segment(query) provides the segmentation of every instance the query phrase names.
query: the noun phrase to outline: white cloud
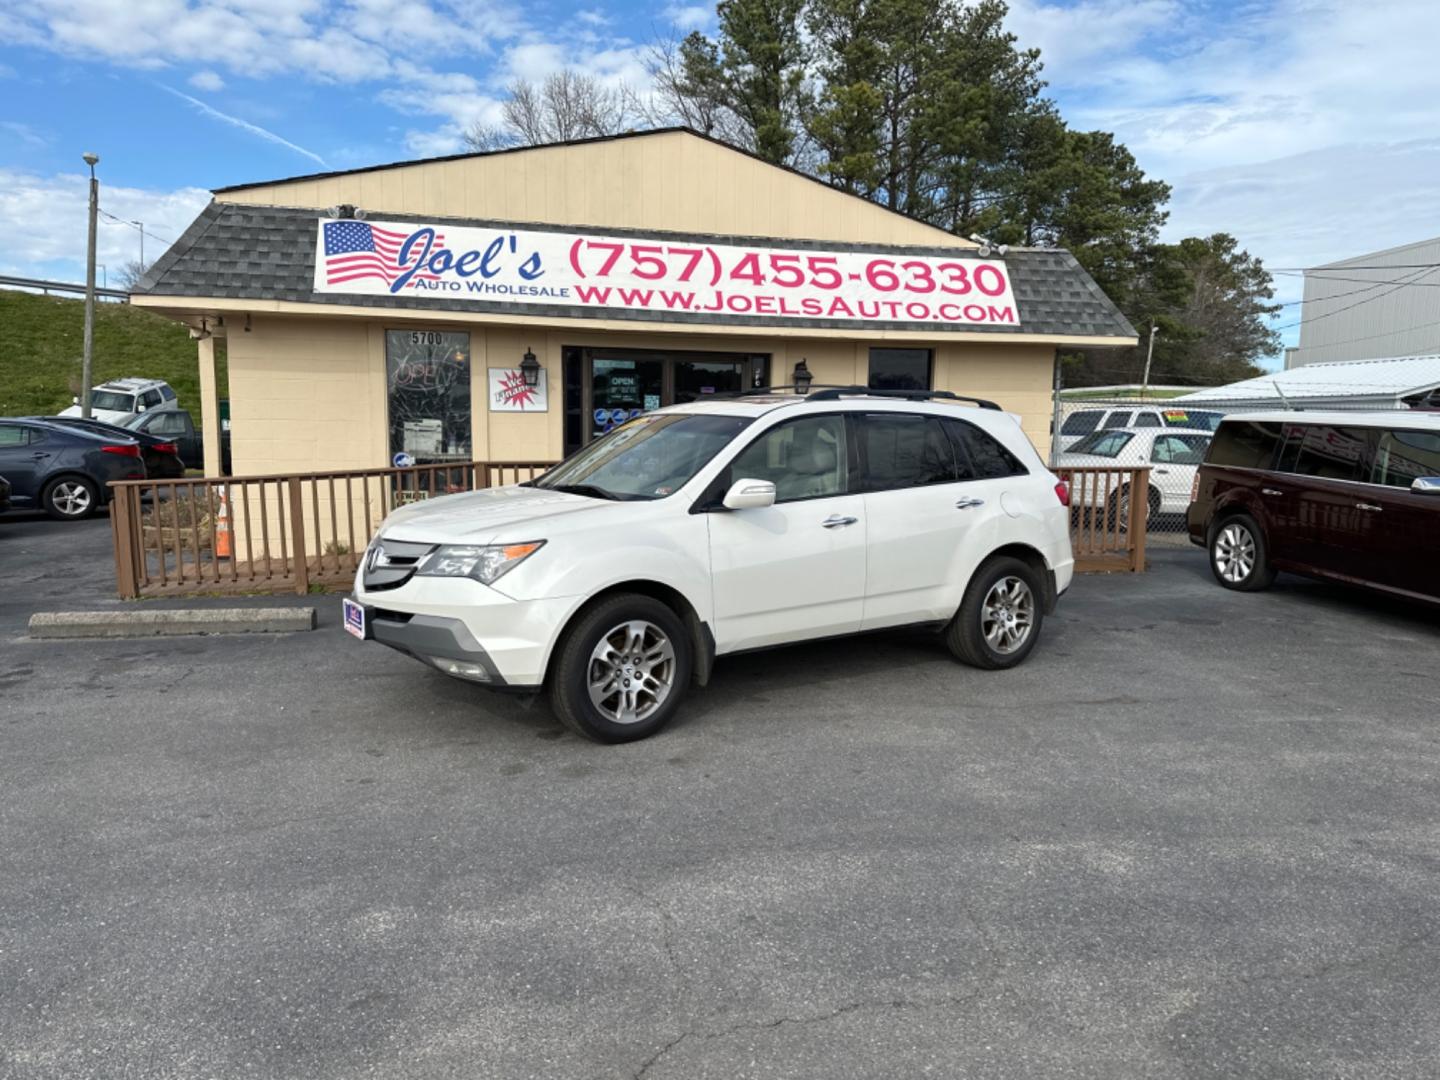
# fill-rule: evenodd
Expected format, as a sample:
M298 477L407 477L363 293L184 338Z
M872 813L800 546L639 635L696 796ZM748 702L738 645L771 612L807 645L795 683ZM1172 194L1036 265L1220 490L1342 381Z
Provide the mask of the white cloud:
M238 117L223 112L189 95L163 84L156 85L184 101L206 116L237 128L264 140L281 146L306 157L323 166L327 163L321 156L267 129Z
M29 125L16 121L0 121L0 131L6 132L12 137L29 146L36 147L42 147L49 144L49 138L39 133Z
M82 174L41 175L20 170L0 169L0 231L9 238L0 261L2 272L31 276L41 267L72 280L83 278L87 228L88 177ZM146 231L169 242L177 239L211 198L203 189L185 188L169 191L111 186L101 181L100 208L126 221L143 221ZM139 257L139 233L132 226L109 224L103 217L97 233L97 261L114 269ZM162 244L146 237L145 256L152 261L160 255Z
M208 92L218 92L224 89L225 83L222 77L214 71L204 70L194 74L187 80L190 85L200 90Z
M715 9L708 6L672 4L664 9L663 15L676 29L685 32L696 30L705 30L715 22Z

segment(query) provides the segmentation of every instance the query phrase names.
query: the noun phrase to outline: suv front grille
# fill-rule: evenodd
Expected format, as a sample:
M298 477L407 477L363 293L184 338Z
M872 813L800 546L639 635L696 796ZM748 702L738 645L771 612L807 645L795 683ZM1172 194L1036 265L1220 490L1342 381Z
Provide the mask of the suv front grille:
M381 591L398 587L406 582L414 573L419 562L434 549L436 545L383 539L375 542L367 554L364 566L364 583L367 591Z

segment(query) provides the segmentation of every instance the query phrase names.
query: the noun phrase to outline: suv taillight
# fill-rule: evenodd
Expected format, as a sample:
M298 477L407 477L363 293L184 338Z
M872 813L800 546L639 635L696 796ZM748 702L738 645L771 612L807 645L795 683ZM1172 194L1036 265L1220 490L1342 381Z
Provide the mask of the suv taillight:
M1192 482L1192 487L1190 495L1190 502L1194 502L1198 500L1200 485L1200 475L1198 469Z
M176 443L162 443L154 444L152 449L158 452L166 454L178 454L178 447Z
M1058 481L1054 489L1059 502L1064 507L1070 507L1070 493L1068 485L1065 481Z
M133 443L129 444L106 445L101 448L103 452L125 456L139 458L142 456L138 444Z

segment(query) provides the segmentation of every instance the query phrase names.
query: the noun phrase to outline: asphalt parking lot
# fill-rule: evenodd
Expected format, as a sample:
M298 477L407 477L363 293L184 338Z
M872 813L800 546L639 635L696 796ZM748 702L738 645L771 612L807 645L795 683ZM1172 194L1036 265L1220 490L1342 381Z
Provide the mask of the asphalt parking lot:
M472 689L340 631L337 598L317 596L322 628L299 636L37 644L20 637L30 609L109 605L108 523L64 526L11 514L0 522L0 1076L15 1077L861 1078L890 1077L1419 1077L1440 1075L1440 709L1440 617L1285 577L1266 595L1237 595L1213 586L1198 551L1157 550L1149 575L1080 578L1023 669L986 675L954 665L935 640L896 633L727 659L673 727L647 743L607 749L566 735L542 708Z

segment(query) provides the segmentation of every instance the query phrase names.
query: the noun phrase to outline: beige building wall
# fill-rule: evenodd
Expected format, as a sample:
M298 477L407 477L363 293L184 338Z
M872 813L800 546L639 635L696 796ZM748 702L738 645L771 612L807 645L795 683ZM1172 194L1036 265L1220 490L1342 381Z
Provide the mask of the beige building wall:
M675 232L970 248L974 243L784 169L773 167L738 151L685 132L675 131L562 146L549 146L448 160L426 161L307 180L282 181L216 193L218 202L323 208L346 203L361 207L373 218L388 213Z
M233 328L228 339L233 466L237 476L380 468L389 464L384 330L399 327L385 319L328 319L311 317L255 316L249 333ZM549 462L563 457L563 348L571 346L761 353L771 356L771 382L788 384L795 363L803 358L817 383L864 385L872 339L842 340L670 334L575 332L524 326L490 327L436 320L426 328L470 334L473 454L478 461ZM1026 432L1042 453L1048 453L1054 347L1038 345L952 343L934 342L934 387L996 400L1003 408L1021 415ZM516 368L527 349L534 352L547 372L549 407L544 413L502 413L489 411L487 368Z

